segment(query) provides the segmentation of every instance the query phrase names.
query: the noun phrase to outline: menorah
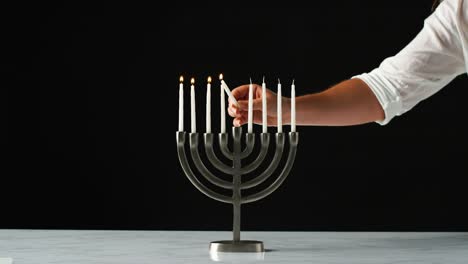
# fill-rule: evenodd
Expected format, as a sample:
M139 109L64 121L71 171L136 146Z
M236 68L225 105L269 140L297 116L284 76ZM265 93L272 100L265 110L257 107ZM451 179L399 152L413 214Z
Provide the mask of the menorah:
M204 148L208 159L215 169L232 177L232 181L227 181L217 177L207 168L201 159L199 151L199 133L190 133L190 151L194 166L204 178L214 185L232 191L231 197L217 193L206 186L198 180L190 166L185 152L186 132L176 132L178 156L183 169L190 182L200 191L207 196L217 201L233 205L233 240L210 242L210 252L265 252L263 241L255 241L241 240L241 205L258 201L268 196L278 189L286 179L292 169L296 154L300 134L296 132L289 132L289 153L285 164L280 174L272 184L262 191L243 197L242 190L253 188L265 182L277 170L282 158L285 147L286 134L281 132L276 134L276 150L273 159L267 168L256 177L247 181L243 182L241 177L257 170L267 156L270 144L270 133L264 133L260 135L261 146L259 154L252 163L242 166L242 160L247 158L252 154L255 144L255 133L246 133L245 138L246 147L242 149L241 141L242 127L233 127L232 132L233 141L232 152L228 145L228 133L219 133L219 145L221 152L228 160L232 161L232 165L227 165L220 160L214 150L214 133L204 133Z

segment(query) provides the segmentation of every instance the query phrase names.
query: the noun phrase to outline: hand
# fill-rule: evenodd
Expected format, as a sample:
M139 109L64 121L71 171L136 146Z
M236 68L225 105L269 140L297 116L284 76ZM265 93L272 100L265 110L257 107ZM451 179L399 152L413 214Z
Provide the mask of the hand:
M237 127L244 125L248 122L248 107L249 85L243 85L234 89L232 92L233 97L238 101L239 106L236 106L233 102L229 101L229 105L228 112L231 117L234 117L233 125ZM253 122L256 124L262 124L262 86L253 83ZM277 126L277 94L268 89L266 90L267 108L267 121L269 126ZM283 124L290 122L290 99L283 97Z

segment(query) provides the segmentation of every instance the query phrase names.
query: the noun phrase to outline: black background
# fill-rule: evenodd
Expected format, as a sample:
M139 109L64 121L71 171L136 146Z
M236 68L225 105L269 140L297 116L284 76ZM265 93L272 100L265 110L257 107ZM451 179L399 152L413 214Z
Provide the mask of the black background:
M415 1L330 1L308 8L295 5L251 7L247 5L217 6L184 6L169 9L136 2L104 4L39 3L5 8L2 21L4 50L1 68L4 76L1 91L1 124L0 228L231 230L231 207L206 198L191 185L182 172L176 156L175 133L177 129L178 76L197 78L198 128L204 128L205 81L208 75L215 77L222 71L231 88L247 83L250 76L258 83L264 74L271 89L277 78L282 78L287 96L290 82L295 77L298 95L321 91L343 80L377 67L384 58L396 54L418 33L430 11L431 1ZM243 230L337 230L468 231L466 179L467 171L466 109L467 79L462 75L441 91L409 112L383 127L373 123L354 127L299 127L301 138L297 159L291 175L280 189L265 200L243 207ZM213 124L215 132L219 130L219 89L217 80L213 87ZM186 89L186 129L190 126L188 89Z

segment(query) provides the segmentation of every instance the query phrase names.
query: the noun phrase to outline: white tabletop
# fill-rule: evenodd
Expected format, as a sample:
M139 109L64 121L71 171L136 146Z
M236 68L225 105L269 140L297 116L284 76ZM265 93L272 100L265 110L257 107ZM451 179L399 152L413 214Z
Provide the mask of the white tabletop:
M84 231L52 230L0 230L0 259L13 258L13 264L45 264L49 263L72 264L97 263L101 264L138 263L166 264L175 263L191 264L208 263L219 261L229 263L347 263L371 264L384 263L452 263L468 263L468 233L359 233L345 232L341 233L315 232L243 232L243 239L263 240L268 251L264 254L228 254L213 256L208 253L209 241L229 239L232 235L228 232L143 231Z

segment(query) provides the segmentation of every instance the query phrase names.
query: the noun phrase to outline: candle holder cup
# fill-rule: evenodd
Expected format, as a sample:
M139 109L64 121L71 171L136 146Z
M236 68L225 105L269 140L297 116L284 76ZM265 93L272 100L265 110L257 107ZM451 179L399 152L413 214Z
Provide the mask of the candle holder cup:
M215 176L205 165L201 159L199 152L199 133L189 133L189 141L191 157L196 168L204 178L214 185L232 191L231 197L220 194L211 190L198 180L190 166L185 150L186 140L186 132L180 132L176 133L178 156L182 167L190 182L200 191L207 196L217 201L233 205L233 240L210 242L210 253L227 252L265 252L263 241L253 241L241 240L241 205L258 201L266 197L279 188L286 179L292 169L296 154L300 134L296 132L289 132L289 152L286 163L277 179L265 189L259 192L243 197L242 190L253 188L264 182L277 170L283 155L286 137L285 133L276 133L276 150L273 159L267 168L256 177L248 181L242 182L242 176L256 171L265 159L268 153L270 142L270 133L262 133L260 137L261 148L260 152L254 161L243 167L241 161L252 154L255 143L255 134L249 133L245 134L246 147L242 150L241 142L242 134L242 128L234 126L232 131L233 143L233 152L228 147L228 133L219 134L219 144L222 154L232 162L232 166L225 164L219 160L214 151L214 136L211 132L204 134L204 147L208 160L216 170L232 176L232 181L226 181Z

